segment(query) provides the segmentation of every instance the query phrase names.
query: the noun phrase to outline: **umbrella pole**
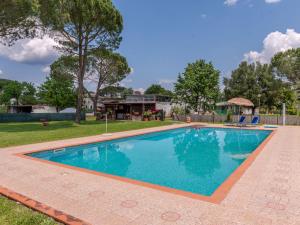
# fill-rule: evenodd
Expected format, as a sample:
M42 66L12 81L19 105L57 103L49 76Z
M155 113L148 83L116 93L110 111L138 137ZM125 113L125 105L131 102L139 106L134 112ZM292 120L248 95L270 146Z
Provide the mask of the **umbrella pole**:
M101 135L106 136L110 136L113 134L109 133L108 132L108 116L106 112L106 114L105 121L106 119L105 124L105 133Z

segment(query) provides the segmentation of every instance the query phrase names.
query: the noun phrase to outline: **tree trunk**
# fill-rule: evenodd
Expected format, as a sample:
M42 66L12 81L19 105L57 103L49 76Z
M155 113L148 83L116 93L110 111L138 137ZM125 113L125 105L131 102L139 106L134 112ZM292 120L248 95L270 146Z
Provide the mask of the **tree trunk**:
M96 91L95 96L93 100L94 110L94 115L96 115L97 111L98 96L98 91L97 93Z
M81 78L83 66L82 48L82 40L80 36L79 39L79 57L78 55L79 63L79 68L77 78L78 83L77 98L76 113L75 122L79 124L81 119L81 114L82 100L82 96L83 82Z
M82 81L80 77L78 80L78 91L77 102L76 113L76 117L75 122L79 124L81 120L81 111L82 105L83 89L83 79Z
M82 106L84 91L84 87L83 82L85 73L85 69L87 56L87 49L88 41L86 37L85 38L81 38L80 37L79 44L79 64L78 83L78 95L77 100L76 117L75 122L79 124L81 120L81 114ZM84 44L83 43L83 39L84 39ZM84 50L83 47L83 45L84 46Z
M94 113L96 116L97 110L97 105L100 91L101 85L102 87L102 83L101 79L102 81L102 76L100 75L99 77L97 86L94 99L93 98L94 103L93 101L94 105Z

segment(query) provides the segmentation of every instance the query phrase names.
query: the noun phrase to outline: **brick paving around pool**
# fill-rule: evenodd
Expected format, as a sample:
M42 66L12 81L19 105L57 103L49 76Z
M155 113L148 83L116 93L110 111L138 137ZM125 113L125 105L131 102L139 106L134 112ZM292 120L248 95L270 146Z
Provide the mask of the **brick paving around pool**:
M111 137L102 135L36 144L5 148L0 148L0 193L5 195L4 190L14 196L21 196L29 202L34 202L31 207L35 205L50 211L43 212L50 215L52 211L61 216L62 222L70 224L129 225L158 225L163 224L202 225L257 224L262 225L275 224L282 225L291 224L300 225L300 127L292 126L278 127L272 138L263 146L263 150L258 154L254 160L233 185L220 203L213 203L147 187L117 180L95 174L21 157L18 153L48 149L94 142L174 128L188 126L192 124L179 124L175 125L115 133Z

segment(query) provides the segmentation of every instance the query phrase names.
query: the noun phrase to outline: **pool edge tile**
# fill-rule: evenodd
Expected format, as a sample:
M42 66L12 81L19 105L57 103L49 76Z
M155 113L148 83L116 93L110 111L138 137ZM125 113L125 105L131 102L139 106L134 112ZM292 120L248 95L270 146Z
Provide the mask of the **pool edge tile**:
M243 175L255 160L259 154L264 148L265 146L271 139L276 132L276 130L271 130L271 133L268 136L250 155L225 181L217 188L211 196L207 196L162 186L145 182L123 177L113 175L91 170L77 167L69 165L58 163L51 161L41 159L30 156L27 154L49 150L49 148L17 153L13 154L19 157L36 161L77 171L91 174L108 178L123 182L124 182L149 188L165 192L179 195L216 204L220 204L226 197L231 190L234 185ZM106 141L129 137L152 133L157 131L151 131L151 127L149 130L141 131L137 133L130 134L119 137L109 137L99 141L98 142ZM187 127L192 127L195 125L191 124L181 124L181 126L164 127L163 131ZM80 145L95 143L95 141L86 141L76 144L66 145L62 147L60 146L54 148L62 148ZM231 128L221 126L221 128L228 129L242 129L240 128ZM202 127L219 128L219 126L204 126ZM256 130L269 130L271 129L261 129L253 128Z
M18 193L4 187L3 188L0 184L0 195L2 195L8 198L9 199L19 202L28 207L34 210L49 216L55 220L61 223L72 225L91 225L91 224L84 221L75 217L53 208L40 202L34 200L30 198Z

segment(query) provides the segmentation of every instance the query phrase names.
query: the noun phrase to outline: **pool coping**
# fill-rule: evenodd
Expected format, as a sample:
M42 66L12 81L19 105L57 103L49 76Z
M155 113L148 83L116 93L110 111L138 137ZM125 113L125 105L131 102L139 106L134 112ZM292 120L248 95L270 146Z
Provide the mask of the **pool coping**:
M248 157L234 172L230 174L228 178L215 190L211 196L207 196L167 187L136 180L129 178L122 177L105 173L82 168L37 158L27 155L28 154L50 150L69 147L89 144L108 141L130 137L138 136L151 133L160 132L160 131L144 131L137 134L128 134L121 137L113 137L107 136L104 140L92 141L88 141L82 142L75 144L68 144L62 145L55 147L43 148L32 151L21 152L13 154L14 155L23 158L36 161L77 171L91 174L108 178L123 182L141 186L165 192L179 195L216 204L220 204L226 197L234 185L242 176L250 166L254 162L256 158L264 148L267 143L269 142L276 132L276 129L268 129L253 127L246 127L246 129L257 130L267 130L272 132L269 135ZM201 124L200 128L213 128L236 129L245 129L245 127L235 127L215 126L205 125ZM190 124L189 126L174 127L170 127L161 131L165 131L182 128L192 127L199 126Z
M4 196L9 199L19 202L28 207L31 209L35 210L50 217L59 222L64 224L77 225L89 225L91 224L84 221L66 213L55 209L45 204L18 193L4 187L0 185L0 195Z

